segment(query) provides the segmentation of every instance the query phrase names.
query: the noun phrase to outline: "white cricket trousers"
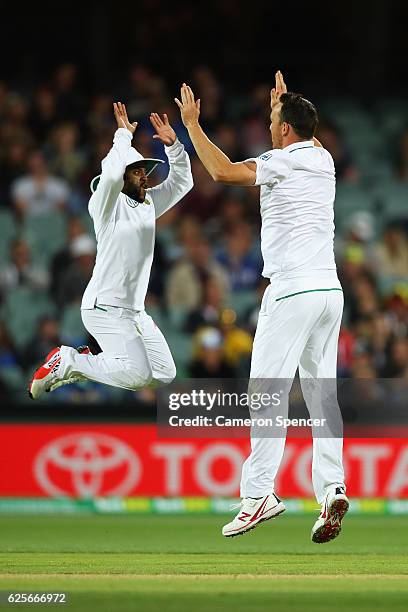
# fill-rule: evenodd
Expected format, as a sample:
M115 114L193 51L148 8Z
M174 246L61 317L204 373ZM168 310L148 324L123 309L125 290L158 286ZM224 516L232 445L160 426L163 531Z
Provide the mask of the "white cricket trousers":
M59 374L63 379L78 375L86 379L129 390L135 390L146 386L155 387L172 382L176 374L176 367L165 338L152 319L145 311L138 311L101 304L94 308L81 310L82 319L86 329L97 341L103 352L97 355L80 354L73 347L61 346L61 359Z
M341 290L309 291L278 300L269 285L264 294L254 341L250 375L251 379L286 379L290 387L298 367L304 398L311 417L321 417L324 412L324 406L316 406L305 391L306 379L335 379L337 366L337 346L343 308L343 294ZM283 429L283 434L278 437L254 437L251 431L251 453L243 465L241 484L241 497L261 497L274 491L275 478L283 457L286 437ZM317 501L321 504L330 488L335 485L344 485L344 473L342 461L343 437L313 437L312 481Z

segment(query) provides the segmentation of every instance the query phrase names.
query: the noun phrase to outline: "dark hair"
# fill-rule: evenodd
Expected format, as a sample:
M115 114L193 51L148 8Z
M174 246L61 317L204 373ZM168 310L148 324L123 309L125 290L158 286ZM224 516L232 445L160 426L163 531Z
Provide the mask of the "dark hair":
M318 123L318 118L317 111L314 105L300 94L289 92L281 95L280 99L282 103L281 114L281 123L285 122L291 125L296 134L300 137L306 139L310 139L314 136Z

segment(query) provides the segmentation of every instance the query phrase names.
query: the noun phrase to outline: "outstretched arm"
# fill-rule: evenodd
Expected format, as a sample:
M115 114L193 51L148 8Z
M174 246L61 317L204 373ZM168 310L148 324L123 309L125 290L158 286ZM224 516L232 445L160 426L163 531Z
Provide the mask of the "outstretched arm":
M161 141L165 146L165 151L169 161L170 169L169 173L165 181L155 187L147 190L152 199L155 209L156 219L163 214L182 199L193 187L190 159L182 143L177 138L176 134L170 124L166 114L161 117L156 113L150 114L150 120L156 132L153 138Z
M234 163L213 143L209 139L204 132L199 123L200 105L200 100L195 101L193 93L189 85L183 84L181 91L181 101L176 98L176 103L180 109L183 122L189 133L189 135L197 154L204 166L215 181L236 185L250 186L255 184L256 178L256 163L251 161Z
M280 70L278 70L275 75L275 87L271 91L271 110L274 105L279 103L280 97L283 93L287 93L287 87L282 74ZM317 138L313 137L314 145L318 147L322 147L322 145Z
M106 222L109 218L110 214L123 186L123 177L126 166L127 155L131 147L131 142L138 123L129 123L125 105L120 102L113 104L114 113L118 128L114 136L113 145L109 152L102 162L102 170L100 179L96 190L89 202L89 211L96 225Z

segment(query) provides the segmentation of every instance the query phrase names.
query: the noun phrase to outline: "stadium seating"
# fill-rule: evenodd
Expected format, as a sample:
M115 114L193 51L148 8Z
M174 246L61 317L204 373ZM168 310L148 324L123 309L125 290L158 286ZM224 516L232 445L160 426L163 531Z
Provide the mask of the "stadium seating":
M166 329L166 338L172 353L174 360L176 363L178 368L177 375L182 378L187 376L187 366L192 357L192 340L191 336L174 330Z
M2 307L2 317L7 323L8 328L16 344L19 348L23 348L30 340L33 336L38 322L41 317L47 315L55 315L55 306L43 292L33 290L29 288L22 286L9 291Z
M235 311L238 321L242 319L249 309L257 304L257 296L256 291L252 290L242 291L232 293L230 297L228 306Z
M373 221L377 220L375 216L377 211L376 206L376 196L372 192L365 190L358 186L350 183L343 183L339 182L337 186L335 205L335 220L336 228L342 236L347 230L348 222L352 214L358 211L370 212L373 216Z
M62 343L72 346L77 346L86 343L87 333L83 325L81 315L80 306L78 303L74 303L67 306L64 310L61 322L60 332Z
M55 253L63 247L66 241L66 217L64 213L60 212L52 212L33 216L28 216L23 227L23 236L27 241L30 247L33 260L44 265L48 264Z
M17 233L17 228L13 214L7 210L0 210L0 265L8 260L9 253L12 240L16 237Z

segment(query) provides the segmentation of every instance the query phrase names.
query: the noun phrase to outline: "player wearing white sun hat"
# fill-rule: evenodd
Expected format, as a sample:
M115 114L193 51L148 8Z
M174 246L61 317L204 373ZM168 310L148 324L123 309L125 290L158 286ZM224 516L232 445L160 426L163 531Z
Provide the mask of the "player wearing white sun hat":
M37 399L46 391L52 391L60 386L83 379L87 379L126 389L133 390L146 386L156 386L170 382L176 376L175 364L164 336L144 309L144 305L153 257L156 219L182 199L193 186L190 161L184 147L178 140L165 114L162 118L154 112L149 118L157 134L153 135L164 144L170 167L168 178L156 187L148 188L148 176L162 160L145 158L130 145L137 125L129 122L124 103L114 103L114 112L118 128L115 134L112 148L102 163L102 173L91 182L92 195L88 206L94 225L97 243L96 261L92 276L82 299L81 312L84 326L97 341L103 352L93 356L85 346L78 350L67 346L55 347L34 374L29 386L30 398Z
M342 457L342 422L335 392L328 395L307 392L315 386L318 392L323 383L333 389L336 376L337 346L343 307L343 294L337 275L333 249L334 227L335 170L332 157L313 136L318 122L316 108L299 94L288 93L280 71L276 75L276 85L271 94L271 133L273 149L246 161L234 163L209 140L199 124L200 100L195 100L191 88L184 83L181 89L181 100L175 99L198 156L214 180L228 184L246 186L260 186L261 246L264 262L263 275L271 280L263 298L254 341L251 365L251 386L278 384L278 389L285 389L285 401L280 410L286 410L288 394L298 367L306 403L312 417L329 414L334 421L323 435L314 431L312 477L316 497L323 510L312 529L312 541L319 543L326 542L340 534L342 520L349 506L345 491ZM243 465L240 510L234 519L223 527L222 534L227 537L243 534L265 521L278 516L286 509L274 491L275 478L283 457L286 429L261 433L259 427L251 430L251 453Z

